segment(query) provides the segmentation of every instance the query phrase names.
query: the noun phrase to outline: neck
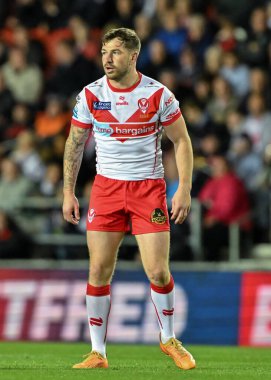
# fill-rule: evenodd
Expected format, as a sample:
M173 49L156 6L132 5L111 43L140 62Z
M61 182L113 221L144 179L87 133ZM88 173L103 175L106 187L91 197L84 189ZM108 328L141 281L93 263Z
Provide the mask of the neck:
M109 79L110 84L114 87L116 88L123 89L131 87L139 80L139 76L135 68L132 72L127 73L124 77L119 80Z

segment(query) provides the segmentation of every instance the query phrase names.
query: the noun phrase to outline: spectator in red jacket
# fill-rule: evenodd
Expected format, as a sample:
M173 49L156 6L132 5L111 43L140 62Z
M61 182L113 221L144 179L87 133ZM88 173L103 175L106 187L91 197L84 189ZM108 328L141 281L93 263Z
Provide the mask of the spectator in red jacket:
M220 260L222 254L221 250L228 244L228 226L233 223L239 223L241 231L246 232L250 230L251 226L249 214L250 210L248 195L243 183L235 174L231 169L227 160L224 156L214 156L211 161L211 170L212 178L207 181L201 190L198 196L205 208L203 220L203 240L205 252L205 258L208 260Z

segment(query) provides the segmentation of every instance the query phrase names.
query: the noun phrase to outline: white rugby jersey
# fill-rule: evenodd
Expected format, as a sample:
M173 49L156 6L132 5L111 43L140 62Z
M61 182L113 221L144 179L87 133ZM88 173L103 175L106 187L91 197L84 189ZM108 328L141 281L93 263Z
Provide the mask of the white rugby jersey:
M97 173L109 178L124 180L139 180L160 178L164 176L162 161L161 140L163 127L171 124L180 117L181 113L178 102L170 91L160 83L139 73L140 79L134 86L124 89L119 89L112 86L106 76L86 86L79 94L73 111L72 124L79 127L92 129L96 145L96 167Z

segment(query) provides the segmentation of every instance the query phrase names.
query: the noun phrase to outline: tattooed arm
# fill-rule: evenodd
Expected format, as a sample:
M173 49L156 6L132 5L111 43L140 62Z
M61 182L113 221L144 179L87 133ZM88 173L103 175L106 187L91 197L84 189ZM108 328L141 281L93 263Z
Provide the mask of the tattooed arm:
M64 195L63 208L63 215L65 220L73 224L78 224L80 218L79 209L79 204L77 199L75 196L75 186L83 155L85 143L89 135L89 129L85 129L81 128L71 125L71 129L68 138L66 142L64 156L64 184L63 191Z

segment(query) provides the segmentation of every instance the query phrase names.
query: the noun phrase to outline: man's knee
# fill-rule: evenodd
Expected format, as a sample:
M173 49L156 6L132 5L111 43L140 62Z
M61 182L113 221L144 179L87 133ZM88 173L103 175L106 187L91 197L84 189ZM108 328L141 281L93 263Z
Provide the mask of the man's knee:
M113 268L110 266L109 266L102 264L93 264L95 265L90 265L90 282L94 284L102 285L111 281L112 274L113 272Z
M152 284L159 286L164 286L168 284L170 280L170 273L168 269L166 268L164 268L166 269L149 271L148 276L149 279Z

